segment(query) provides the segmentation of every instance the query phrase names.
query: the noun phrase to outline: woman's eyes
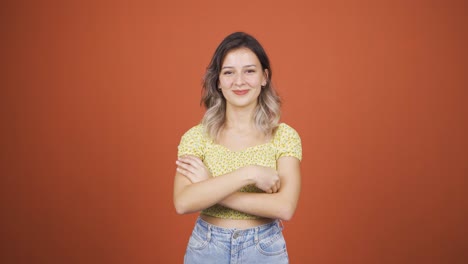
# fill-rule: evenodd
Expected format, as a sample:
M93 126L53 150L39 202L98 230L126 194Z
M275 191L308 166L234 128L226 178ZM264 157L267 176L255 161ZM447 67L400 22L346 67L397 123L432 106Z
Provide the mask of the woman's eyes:
M234 73L231 71L225 71L224 70L223 75L230 75ZM253 73L257 72L253 69L249 69L244 72L248 73Z

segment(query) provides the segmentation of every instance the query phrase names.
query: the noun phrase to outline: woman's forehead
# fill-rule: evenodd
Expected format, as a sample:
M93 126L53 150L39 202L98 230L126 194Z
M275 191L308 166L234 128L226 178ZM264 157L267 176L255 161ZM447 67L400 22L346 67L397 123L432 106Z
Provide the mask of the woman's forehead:
M259 61L257 57L254 52L247 48L240 48L238 49L232 50L227 53L224 59L223 63L223 67L229 66L230 67L239 66L254 65L258 65Z

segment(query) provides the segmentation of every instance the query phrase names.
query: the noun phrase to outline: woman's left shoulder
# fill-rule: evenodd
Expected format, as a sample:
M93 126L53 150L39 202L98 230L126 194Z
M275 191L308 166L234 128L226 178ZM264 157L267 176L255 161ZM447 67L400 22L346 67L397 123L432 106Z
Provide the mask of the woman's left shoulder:
M285 123L280 123L277 128L275 136L274 144L277 149L277 153L276 160L284 156L290 156L298 158L300 160L302 160L302 145L301 138L296 130L291 126Z
M291 126L285 123L280 123L278 126L276 133L283 134L297 134L298 136L298 132Z

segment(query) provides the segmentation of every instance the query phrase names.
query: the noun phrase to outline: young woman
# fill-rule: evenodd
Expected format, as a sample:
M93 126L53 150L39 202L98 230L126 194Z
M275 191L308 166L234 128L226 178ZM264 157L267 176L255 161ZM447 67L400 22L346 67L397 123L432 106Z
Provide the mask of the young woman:
M297 132L285 123L279 123L280 113L280 100L272 86L271 80L272 74L268 57L259 42L252 36L242 32L236 32L226 37L217 48L206 72L204 80L202 101L207 109L201 123L191 128L182 136L178 149L177 168L174 185L174 202L176 210L180 215L201 211L189 240L183 263L217 263L288 263L288 257L281 220L290 220L294 214L300 193L300 161L302 157L301 141Z

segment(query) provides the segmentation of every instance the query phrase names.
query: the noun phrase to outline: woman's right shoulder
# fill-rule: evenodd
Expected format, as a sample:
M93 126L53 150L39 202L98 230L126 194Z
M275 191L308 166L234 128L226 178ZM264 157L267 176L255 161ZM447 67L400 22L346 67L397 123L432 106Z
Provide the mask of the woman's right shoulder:
M204 126L200 123L194 126L193 126L186 131L182 136L184 138L203 138L204 132Z
M185 132L182 136L180 142L178 146L178 156L193 155L198 157L203 160L204 159L204 155L206 143L206 138L204 135L203 125L199 124L192 127Z

